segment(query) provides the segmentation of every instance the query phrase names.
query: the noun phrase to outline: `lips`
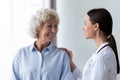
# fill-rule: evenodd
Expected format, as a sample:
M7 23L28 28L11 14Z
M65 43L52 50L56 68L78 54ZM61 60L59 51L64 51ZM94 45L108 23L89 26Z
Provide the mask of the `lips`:
M52 39L56 36L53 34L49 34L48 32L47 37L50 37L48 38Z
M49 36L54 37L56 35L49 33L46 35Z

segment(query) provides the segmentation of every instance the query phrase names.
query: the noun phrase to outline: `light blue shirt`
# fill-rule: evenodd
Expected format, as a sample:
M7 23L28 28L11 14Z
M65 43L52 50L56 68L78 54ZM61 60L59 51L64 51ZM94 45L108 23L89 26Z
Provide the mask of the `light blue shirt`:
M40 52L35 48L34 44L20 49L17 53L13 61L12 70L12 80L73 80L73 78L72 74L70 70L69 58L66 52L57 48L57 47L53 45L53 43L50 44L50 45L42 50L42 52Z

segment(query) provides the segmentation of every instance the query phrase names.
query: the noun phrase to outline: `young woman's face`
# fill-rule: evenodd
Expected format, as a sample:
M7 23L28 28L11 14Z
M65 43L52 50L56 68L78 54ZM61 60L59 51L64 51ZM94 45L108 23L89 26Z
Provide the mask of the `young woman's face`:
M58 26L57 21L53 18L49 20L45 21L47 22L44 22L43 26L39 29L39 34L38 32L39 38L39 39L45 42L49 42L53 41L58 31Z
M83 29L84 33L86 39L93 39L95 36L96 35L95 26L93 23L92 25L89 17L88 14L85 18L84 25L82 29Z

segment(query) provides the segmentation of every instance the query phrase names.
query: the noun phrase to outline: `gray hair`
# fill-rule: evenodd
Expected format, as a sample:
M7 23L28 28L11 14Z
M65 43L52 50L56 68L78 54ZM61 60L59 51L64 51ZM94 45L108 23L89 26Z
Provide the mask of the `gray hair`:
M52 9L40 9L42 10L38 10L35 15L32 16L30 22L30 31L29 32L31 37L36 38L37 38L37 33L36 29L39 27L42 27L43 23L46 22L46 21L52 19L50 18L55 18L57 22L58 25L59 23L59 17L56 11Z

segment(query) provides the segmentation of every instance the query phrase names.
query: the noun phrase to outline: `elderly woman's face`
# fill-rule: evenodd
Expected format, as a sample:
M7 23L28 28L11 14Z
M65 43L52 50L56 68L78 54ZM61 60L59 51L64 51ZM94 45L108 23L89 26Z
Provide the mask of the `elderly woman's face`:
M58 30L58 26L57 21L53 18L49 20L47 20L46 23L45 21L43 25L39 30L38 35L39 37L37 38L45 42L49 42L53 41L56 35Z

